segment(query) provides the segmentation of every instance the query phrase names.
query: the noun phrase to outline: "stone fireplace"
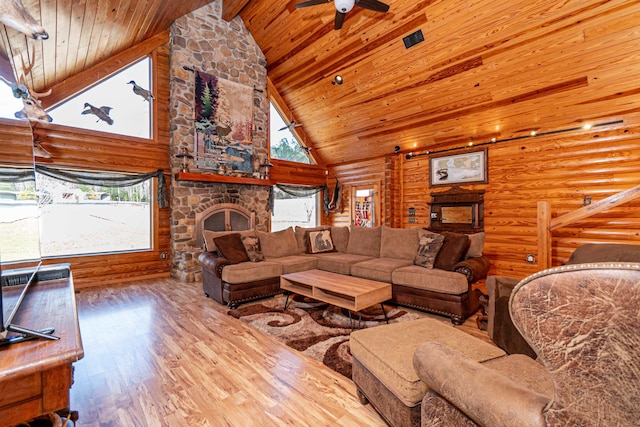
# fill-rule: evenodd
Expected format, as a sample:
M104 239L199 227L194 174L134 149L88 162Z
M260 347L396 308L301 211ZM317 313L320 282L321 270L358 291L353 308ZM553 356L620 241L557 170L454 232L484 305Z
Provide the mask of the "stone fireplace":
M172 25L171 50L171 85L170 89L172 182L171 187L171 275L185 282L201 281L201 269L196 259L203 249L202 237L203 219L209 213L221 207L231 208L236 207L236 211L249 212L255 229L268 230L268 186L196 181L179 181L174 178L181 168L180 161L174 156L184 148L192 153L194 149L194 107L195 71L201 71L254 88L252 148L254 156L267 157L267 140L269 105L267 94L266 60L239 16L228 23L221 18L222 0L217 0L177 20Z

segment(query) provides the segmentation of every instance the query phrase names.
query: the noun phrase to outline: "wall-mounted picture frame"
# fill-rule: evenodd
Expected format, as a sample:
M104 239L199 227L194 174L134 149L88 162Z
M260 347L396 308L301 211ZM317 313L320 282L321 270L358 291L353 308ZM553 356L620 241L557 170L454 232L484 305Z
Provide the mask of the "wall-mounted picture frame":
M430 155L429 159L430 179L429 178L430 187L447 186L451 186L461 184L475 184L488 183L487 157L488 153L487 148L474 150Z

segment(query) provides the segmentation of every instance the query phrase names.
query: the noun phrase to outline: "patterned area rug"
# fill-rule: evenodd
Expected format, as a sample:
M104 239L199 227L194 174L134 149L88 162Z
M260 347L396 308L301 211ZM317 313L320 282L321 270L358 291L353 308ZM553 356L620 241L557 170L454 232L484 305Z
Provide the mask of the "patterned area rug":
M358 313L351 312L352 323L351 323L348 310L297 295L291 295L287 309L283 310L286 297L281 296L240 307L229 311L228 314L245 322L261 332L273 336L287 345L317 360L350 379L351 375L352 358L349 347L349 336L353 328L368 328L386 324L380 304ZM384 305L390 323L412 320L425 316L388 305Z

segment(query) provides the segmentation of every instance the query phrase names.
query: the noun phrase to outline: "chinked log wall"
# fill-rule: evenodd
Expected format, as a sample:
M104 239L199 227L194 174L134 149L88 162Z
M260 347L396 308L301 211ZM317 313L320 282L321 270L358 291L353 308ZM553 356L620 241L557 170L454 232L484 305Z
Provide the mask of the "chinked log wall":
M154 108L155 125L152 139L148 140L48 124L37 124L34 133L45 149L53 155L51 159L36 158L36 163L74 169L105 170L121 172L149 172L164 168L167 187L169 188L170 161L168 104L169 100L169 32L154 37L74 77L54 89L51 96L43 99L50 103L65 99L76 91L114 72L147 54L153 57L155 81L153 92L155 97ZM170 208L160 209L154 204L153 248L149 251L131 253L59 258L44 260L44 264L71 262L76 287L94 286L99 284L116 283L147 277L166 277L169 273L169 259L162 260L160 254L170 251ZM0 124L2 128L2 134L9 137L0 137L2 158L10 158L12 164L24 164L24 146L30 147L30 130L24 123L3 120ZM9 147L8 153L4 153L4 147Z
M483 185L465 185L464 188L485 189L485 227L486 235L485 254L493 260L491 274L524 277L539 270L538 263L527 264L526 254L537 254L537 202L543 200L549 201L553 218L582 207L584 196L592 197L594 202L640 184L640 121L637 116L626 116L623 125L501 143L489 146L488 163L489 184ZM640 236L640 201L636 200L553 232L552 247L552 265L560 265L566 261L576 247L586 243L637 243ZM403 153L392 157L401 162L400 172L394 175L403 183L400 187L387 177L383 180L386 191L399 192L395 197L401 201L385 211L394 213L385 221L398 221L403 228L416 226L408 223L407 210L412 206L416 211L417 226L424 227L429 225L429 205L432 191L443 191L447 188L428 188L429 166L428 155L405 160ZM383 179L385 162L380 159L329 168L338 175L345 187ZM349 192L345 190L344 213L332 215L331 223L344 224L349 222Z

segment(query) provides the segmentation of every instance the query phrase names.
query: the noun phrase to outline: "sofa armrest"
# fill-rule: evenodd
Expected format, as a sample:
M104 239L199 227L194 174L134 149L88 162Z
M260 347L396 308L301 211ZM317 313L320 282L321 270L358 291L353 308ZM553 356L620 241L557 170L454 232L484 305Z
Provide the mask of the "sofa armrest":
M546 426L543 410L550 401L550 398L526 388L503 375L437 342L427 342L418 347L413 357L414 368L419 377L426 385L464 413L478 424L488 426L508 425L527 426Z
M488 258L484 256L467 259L463 261L461 261L454 265L452 271L463 274L467 279L469 285L485 278L486 277L490 267L490 262Z
M224 266L231 264L227 259L222 257L215 253L211 252L204 252L199 255L198 259L203 269L205 269L219 278L221 278L222 274L222 270Z

